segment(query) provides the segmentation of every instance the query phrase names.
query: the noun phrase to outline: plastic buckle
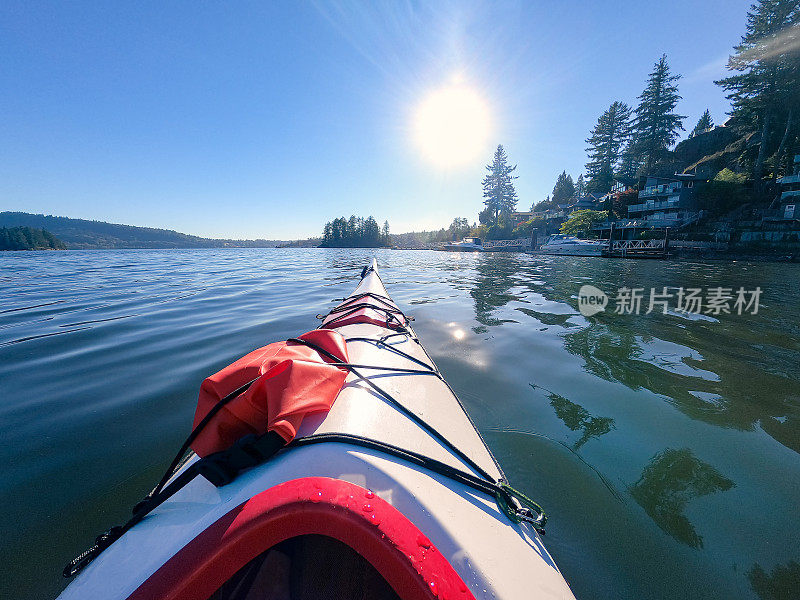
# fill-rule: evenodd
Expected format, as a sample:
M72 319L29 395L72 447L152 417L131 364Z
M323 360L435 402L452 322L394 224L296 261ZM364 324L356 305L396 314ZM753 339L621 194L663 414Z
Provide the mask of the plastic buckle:
M216 487L221 487L231 482L235 477L235 473L232 473L230 467L221 460L222 457L216 455L212 455L202 459L196 464L196 467L200 475L201 475Z

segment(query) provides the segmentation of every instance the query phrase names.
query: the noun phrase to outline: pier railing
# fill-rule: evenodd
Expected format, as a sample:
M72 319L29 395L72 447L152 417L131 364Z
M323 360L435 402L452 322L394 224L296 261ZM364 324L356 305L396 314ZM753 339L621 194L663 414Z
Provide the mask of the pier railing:
M665 239L654 239L650 240L626 240L612 241L607 251L607 256L628 257L661 257L666 255L667 246Z
M483 243L484 249L489 251L496 250L509 250L516 249L523 250L531 248L531 238L518 238L513 240L488 240Z
M485 240L482 244L484 251L524 251L531 248L531 238L519 238L511 240ZM446 245L453 243L451 242L438 242L427 245L429 249L436 249L440 250L444 249Z

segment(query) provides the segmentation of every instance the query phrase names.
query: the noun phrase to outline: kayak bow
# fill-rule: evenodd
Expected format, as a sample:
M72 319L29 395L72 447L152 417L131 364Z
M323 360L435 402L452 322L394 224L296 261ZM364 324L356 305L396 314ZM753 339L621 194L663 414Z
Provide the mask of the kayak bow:
M239 439L228 451L200 457L193 454L140 505L131 525L110 532L92 555L81 562L82 571L59 597L65 600L90 598L141 599L148 598L238 600L257 598L421 599L426 598L574 598L539 537L545 518L537 504L507 484L502 471L467 414L417 338L408 318L387 294L374 261L362 271L359 286L323 318L320 330L331 330L346 340L346 353L333 354L315 344L322 336L302 336L287 342L294 353L316 351L318 360L346 371L344 383L329 410L305 415L289 445L272 431ZM229 395L242 401L242 388Z

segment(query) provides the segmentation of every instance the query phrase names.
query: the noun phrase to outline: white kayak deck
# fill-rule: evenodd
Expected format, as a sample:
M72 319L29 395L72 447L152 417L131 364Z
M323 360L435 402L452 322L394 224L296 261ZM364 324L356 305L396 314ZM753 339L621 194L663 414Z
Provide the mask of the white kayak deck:
M110 546L73 581L60 597L64 600L93 598L124 599L191 540L231 510L266 489L292 479L317 476L339 479L367 488L399 510L425 535L450 563L477 599L512 598L575 598L535 531L527 524L512 524L491 499L447 478L380 452L336 442L299 447L279 454L267 462L244 473L228 485L218 488L199 476ZM425 455L472 474L473 470L446 447L351 373L329 413L305 419L297 437L321 433L347 433L374 439ZM430 425L495 479L503 477L494 459L455 396L441 379L428 375L359 370ZM395 353L368 342L356 341L347 344L351 363L413 368L419 366ZM358 337L378 339L389 333L385 327L360 323L336 328L346 338ZM431 365L424 348L409 336L397 335L385 342ZM352 296L367 292L388 296L376 269L366 274Z

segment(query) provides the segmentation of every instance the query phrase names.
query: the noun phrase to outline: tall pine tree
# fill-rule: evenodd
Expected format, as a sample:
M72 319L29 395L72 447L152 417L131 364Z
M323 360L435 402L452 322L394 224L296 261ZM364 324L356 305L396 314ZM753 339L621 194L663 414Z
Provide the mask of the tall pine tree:
M630 137L622 152L621 159L617 171L618 175L625 178L632 179L636 178L639 171L642 167L641 159L637 149L636 138Z
M790 133L797 128L797 114L800 109L800 0L757 0L748 11L746 30L741 43L734 47L734 54L729 57L728 69L737 73L715 82L730 93L726 97L732 101L732 119L741 129L761 132L759 150L752 167L752 174L757 183L761 181L765 159L768 155L768 147L775 148L776 132L783 131L776 157L779 161Z
M587 191L586 183L583 174L579 174L579 175L575 183L575 196L580 198L586 195Z
M482 180L484 202L486 214L491 215L495 223L499 223L500 216L509 214L515 209L518 198L512 181L518 177L511 174L516 170L516 165L508 166L508 158L502 145L498 145L492 163L485 168L490 172Z
M391 239L390 232L390 227L387 219L382 226L381 235L384 241L384 244L389 244Z
M575 195L575 189L572 177L563 171L558 177L554 186L551 198L552 203L555 205L566 202Z
M714 126L713 120L708 109L707 108L698 121L691 133L689 137L693 137L697 135L705 132L710 129Z
M623 102L615 101L599 118L589 137L586 141L589 146L586 150L588 154L589 160L586 164L587 174L590 178L586 188L590 192L603 194L611 190L613 176L621 159L623 146L630 136L630 124L631 110L629 106Z
M671 74L665 54L654 64L654 69L649 75L647 86L639 97L640 103L634 111L635 115L632 123L635 142L631 149L649 173L657 163L665 157L669 148L677 139L679 130L683 130L682 120L687 117L676 114L674 110L680 98L676 82L681 76Z

